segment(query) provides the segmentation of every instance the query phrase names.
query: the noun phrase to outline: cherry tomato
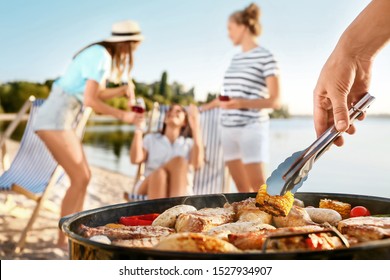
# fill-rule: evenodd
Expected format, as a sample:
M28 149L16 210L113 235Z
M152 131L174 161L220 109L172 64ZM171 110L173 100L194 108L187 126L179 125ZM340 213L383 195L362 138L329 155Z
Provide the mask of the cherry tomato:
M370 216L371 214L369 210L365 207L361 206L357 206L353 208L352 207L350 214L351 219L353 217Z

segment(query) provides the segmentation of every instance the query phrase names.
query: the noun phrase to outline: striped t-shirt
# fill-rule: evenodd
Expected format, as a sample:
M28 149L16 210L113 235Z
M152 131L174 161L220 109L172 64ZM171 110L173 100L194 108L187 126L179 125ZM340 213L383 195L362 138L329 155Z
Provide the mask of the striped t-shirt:
M225 74L223 82L223 94L227 95L232 98L243 98L250 99L267 98L269 94L266 84L265 79L270 76L274 76L278 75L278 67L273 55L266 49L262 47L257 47L249 51L240 53L234 56ZM260 122L268 120L269 118L267 110L249 109L230 109L228 110L222 110L221 121L222 126L227 127L238 127L247 125L256 122Z

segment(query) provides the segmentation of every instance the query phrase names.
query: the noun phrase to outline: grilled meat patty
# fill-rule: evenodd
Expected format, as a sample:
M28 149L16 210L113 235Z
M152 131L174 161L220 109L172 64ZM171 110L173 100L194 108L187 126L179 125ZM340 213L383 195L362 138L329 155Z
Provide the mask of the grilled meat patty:
M205 234L219 238L223 240L228 240L228 235L234 233L259 232L258 231L275 229L276 228L270 225L253 222L236 222L234 223L230 223L221 225L213 228L206 232Z
M164 236L161 236L157 237L148 237L136 239L117 239L113 240L111 244L114 245L126 247L130 247L135 248L133 247L142 248L150 248L156 245L161 241Z
M233 209L236 214L236 218L238 222L254 222L264 224L271 224L272 222L272 216L269 214L261 210L256 206L256 202L255 198L249 198L242 201L231 203L233 204L225 204L224 208L225 207L233 207Z
M175 228L176 221L178 216L183 213L192 212L197 211L197 209L191 205L187 205L181 204L182 205L177 205L168 209L161 214L153 221L152 225L155 226L160 226L172 228Z
M235 213L232 207L227 208L204 208L200 210L192 212L180 214L177 219L175 227L177 232L202 232L207 231L214 227L224 224L234 222Z
M310 225L317 225L311 219L309 215L304 208L297 206L294 205L289 213L286 217L278 216L280 217L273 217L273 221L275 226L279 228L286 227L294 227Z
M354 237L360 242L368 241L373 240L377 240L390 237L390 217L375 217L368 216L364 217L359 217L351 218L343 220L338 223L338 230L342 233L349 236Z
M279 228L274 230L260 230L257 232L240 233L234 234L229 234L228 237L229 242L236 246L238 248L242 250L261 250L264 242L267 238L271 236L275 236L284 234L297 233L309 233L322 230L323 228L319 226L304 226L300 227Z
M169 235L175 232L174 230L169 228L157 226L126 226L119 228L112 228L105 226L100 226L95 228L86 226L85 225L81 225L79 230L79 234L87 238L97 235L103 235L107 236L110 240L121 239L137 239L155 237L160 237Z
M232 252L236 253L241 252L236 247L228 242L222 240L214 237L205 235L200 233L189 233L179 233L171 235L165 238L158 243L154 248L160 250L178 251L193 252L218 253L225 253Z

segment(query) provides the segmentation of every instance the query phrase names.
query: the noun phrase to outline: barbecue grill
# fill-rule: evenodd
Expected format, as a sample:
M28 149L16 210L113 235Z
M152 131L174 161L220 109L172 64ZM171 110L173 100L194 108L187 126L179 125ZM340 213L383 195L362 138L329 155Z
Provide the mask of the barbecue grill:
M227 202L234 202L243 200L249 197L255 197L257 193L236 193L224 195L218 194L170 198L126 203L108 206L78 213L64 217L59 221L59 226L69 239L69 249L70 259L239 259L363 259L390 259L390 239L386 239L364 243L353 247L324 251L267 252L221 253L199 253L155 250L150 248L129 248L98 243L85 238L78 234L78 229L81 224L91 227L95 227L118 221L120 217L125 216L153 213L161 213L169 208L182 203L193 205L199 209L205 207L221 207ZM362 205L370 209L372 215L390 213L390 198L345 194L321 193L315 193L301 192L294 196L303 201L307 205L318 206L320 199L333 199L349 203L353 206Z

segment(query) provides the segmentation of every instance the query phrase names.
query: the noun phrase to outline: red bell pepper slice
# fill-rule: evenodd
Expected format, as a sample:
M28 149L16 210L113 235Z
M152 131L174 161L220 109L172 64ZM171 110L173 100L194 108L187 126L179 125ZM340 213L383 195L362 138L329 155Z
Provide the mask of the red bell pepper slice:
M154 219L155 220L159 215L160 214L152 213L154 214L149 214L132 216L122 217L119 219L119 223L128 226L144 226L151 225Z
M147 214L135 216L132 217L138 217L140 219L145 220L149 220L153 221L160 215L156 213L151 213L153 214Z

